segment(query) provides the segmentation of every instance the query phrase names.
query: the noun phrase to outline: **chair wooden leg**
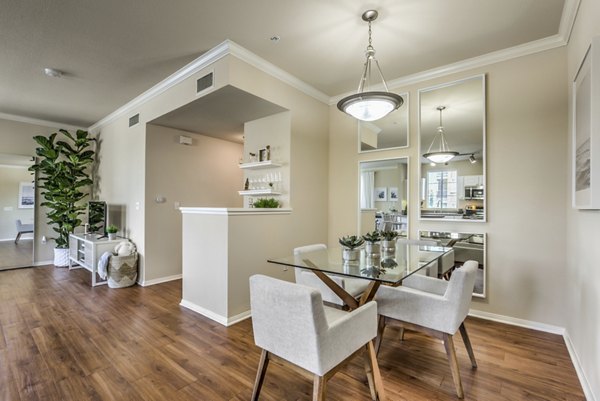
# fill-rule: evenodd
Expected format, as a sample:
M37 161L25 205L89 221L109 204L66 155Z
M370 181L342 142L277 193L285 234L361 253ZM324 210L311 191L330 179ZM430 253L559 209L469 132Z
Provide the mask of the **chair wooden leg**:
M314 376L313 393L313 401L324 401L325 399L327 379L322 376L316 375Z
M452 335L443 332L443 340L449 362L453 379L455 385L457 397L461 399L464 398L464 394L461 381L458 362L455 351Z
M386 316L379 315L378 326L378 334L376 338L375 348L377 356L379 353L380 349L386 324L385 317Z
M403 341L404 341L404 337L405 331L404 327L401 327L400 330L400 340Z
M256 379L255 382L251 400L253 401L257 401L261 390L269 361L269 356L267 351L263 349L261 355L259 362Z
M473 368L477 368L477 364L472 347L469 337L467 333L466 328L463 321L460 326L459 329L464 343L473 367Z
M377 397L373 399L386 400L385 392L377 360L377 358L374 346L373 341L370 341L366 346L367 351L368 355L368 359L373 373L373 377L376 394Z

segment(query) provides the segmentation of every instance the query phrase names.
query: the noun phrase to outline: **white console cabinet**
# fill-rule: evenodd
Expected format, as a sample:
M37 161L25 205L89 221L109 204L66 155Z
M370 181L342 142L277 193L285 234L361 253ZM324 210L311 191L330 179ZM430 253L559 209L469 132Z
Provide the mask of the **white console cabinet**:
M104 252L112 252L117 244L127 240L123 238L118 238L114 240L109 240L106 238L99 238L99 234L70 234L69 239L69 269L79 268L72 265L74 263L88 270L92 273L92 277L91 286L106 284L106 281L99 281L97 274L97 269L98 261Z

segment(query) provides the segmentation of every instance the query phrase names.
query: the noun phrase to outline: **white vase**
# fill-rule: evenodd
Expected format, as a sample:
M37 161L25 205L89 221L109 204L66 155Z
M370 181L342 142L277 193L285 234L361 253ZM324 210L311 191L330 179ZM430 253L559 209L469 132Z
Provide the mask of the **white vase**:
M377 243L367 242L365 247L367 255L380 254L380 243Z
M359 260L360 256L360 250L358 249L353 249L343 248L343 252L342 256L344 261L354 261Z
M69 249L67 248L54 248L54 265L57 267L67 267L69 264Z
M116 238L116 233L108 233L108 240L115 240Z

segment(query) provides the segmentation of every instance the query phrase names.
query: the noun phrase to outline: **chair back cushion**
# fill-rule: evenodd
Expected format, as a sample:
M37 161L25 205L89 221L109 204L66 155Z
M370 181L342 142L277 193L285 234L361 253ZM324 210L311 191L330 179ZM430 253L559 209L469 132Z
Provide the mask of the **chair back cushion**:
M256 345L307 370L314 372L316 366L319 366L318 337L322 336L327 330L328 326L320 293L312 288L287 282L262 275L255 275L250 278L250 289L252 320L255 341Z
M478 267L478 263L474 261L466 261L462 267L454 270L449 281L447 289L444 295L450 303L454 304L456 309L456 320L455 324L457 328L467 316L472 297Z
M294 248L293 253L295 257L301 257L305 253L313 252L315 251L328 249L325 244L312 244L308 245ZM305 269L295 268L295 279L296 283L306 285L310 285L302 280L302 272L307 270Z

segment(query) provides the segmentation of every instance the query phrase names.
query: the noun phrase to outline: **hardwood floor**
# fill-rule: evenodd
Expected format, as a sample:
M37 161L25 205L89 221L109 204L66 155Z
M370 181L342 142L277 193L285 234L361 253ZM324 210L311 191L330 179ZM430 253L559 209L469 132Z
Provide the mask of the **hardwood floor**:
M21 239L16 245L13 240L5 241L0 241L0 270L18 267L31 266L33 261L33 240L29 239Z
M254 345L250 319L226 328L180 306L181 282L177 281L144 288L110 289L105 286L90 288L88 271L60 269L51 266L0 272L0 400L16 401L23 400L170 400L249 400L261 351ZM584 400L583 394L562 337L482 320L469 318L466 322L479 367L473 371L462 341L455 341L466 400ZM405 342L400 342L395 328L388 328L378 359L389 400L457 400L443 345L437 340L412 332L405 333ZM312 384L285 367L272 363L268 369L260 400L311 400ZM370 400L363 361L357 358L332 378L328 385L328 400Z

